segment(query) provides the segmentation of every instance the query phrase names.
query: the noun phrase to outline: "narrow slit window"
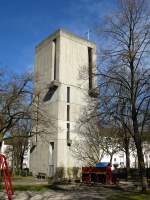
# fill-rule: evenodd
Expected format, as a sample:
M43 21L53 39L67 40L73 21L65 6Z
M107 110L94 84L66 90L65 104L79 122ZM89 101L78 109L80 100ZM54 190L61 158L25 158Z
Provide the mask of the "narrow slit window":
M67 121L71 120L70 119L70 105L67 105Z
M53 151L54 149L54 142L50 142L50 144L52 148Z
M92 66L93 68L92 63L92 48L88 47L88 63L89 71L88 69L89 79L89 89L92 89Z
M53 40L54 46L54 80L56 80L56 39Z
M67 123L67 141L70 140L70 123Z
M67 87L67 103L70 103L70 87Z

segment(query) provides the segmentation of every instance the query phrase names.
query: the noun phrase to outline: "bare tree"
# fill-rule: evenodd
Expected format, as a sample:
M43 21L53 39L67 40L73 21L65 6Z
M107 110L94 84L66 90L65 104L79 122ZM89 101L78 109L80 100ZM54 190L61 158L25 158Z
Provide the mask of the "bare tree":
M108 121L113 118L123 125L133 138L137 150L138 164L140 174L142 189L144 192L147 188L147 184L142 143L142 137L143 133L147 128L148 124L150 121L149 113L150 107L150 71L149 64L150 30L150 22L149 9L145 0L119 0L119 7L116 13L112 16L108 18L104 32L104 36L107 36L107 40L109 43L104 39L106 43L102 43L104 47L101 51L100 59L99 61L101 70L99 73L100 76L101 98L103 98L103 109L107 110Z
M8 77L8 75L4 76L4 74L0 75L3 76L0 81L0 107L0 134L2 139L4 135L7 132L19 122L19 120L25 119L29 119L29 106L31 102L31 96L32 96L30 87L31 77L30 75L25 75L18 78L19 77L14 76Z
M78 129L78 137L72 147L72 151L74 155L77 159L82 161L84 165L93 166L98 162L100 162L104 155L104 151L101 147L102 142L99 128L94 119L91 119L83 123L83 118L81 123L81 120ZM84 120L86 120L85 117Z
M113 127L108 127L110 128L103 127L105 128L100 128L101 136L102 136L101 143L101 147L104 151L105 155L108 155L110 158L110 163L112 163L113 156L117 153L123 150L122 146L120 142L120 137L118 136L119 130L119 128L117 131L117 129Z
M118 130L115 128L111 127L104 127L100 124L98 112L97 107L97 100L95 101L93 100L92 102L90 101L89 105L86 107L78 123L77 131L78 133L78 138L72 148L72 150L74 154L78 159L84 161L82 162L91 166L95 166L96 163L101 161L104 156L107 155L110 157L110 162L112 162L113 155L120 151L121 150L120 141L120 137L119 139L118 134L119 128Z
M12 76L5 72L0 74L0 130L1 142L5 133L10 132L12 137L14 137L15 142L20 142L29 138L34 137L40 136L43 140L47 136L45 135L50 134L56 130L55 125L55 120L49 117L42 106L43 102L40 96L40 92L33 95L32 74L15 75ZM16 135L13 134L14 128L22 126L22 135L20 133ZM26 127L26 131L23 130L24 125Z
M28 131L26 126L15 126L12 131L11 133L11 137L7 138L4 140L6 145L8 145L6 149L5 153L12 161L12 166L13 170L18 171L22 170L23 168L23 164L25 153L28 151L29 147L29 143L27 135L28 135Z

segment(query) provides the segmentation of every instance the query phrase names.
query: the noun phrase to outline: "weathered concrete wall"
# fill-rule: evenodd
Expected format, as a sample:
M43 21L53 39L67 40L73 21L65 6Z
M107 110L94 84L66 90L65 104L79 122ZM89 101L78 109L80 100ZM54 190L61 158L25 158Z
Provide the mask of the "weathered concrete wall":
M70 138L73 142L77 135L75 130L76 124L82 113L83 107L87 105L86 99L88 98L88 93L89 87L88 78L85 80L81 79L79 74L83 67L87 70L84 72L88 74L88 47L93 48L93 62L95 62L95 44L81 38L75 36L62 30L60 30L49 37L37 46L36 51L35 78L34 92L40 94L40 107L50 119L55 121L56 130L55 130L53 135L47 135L45 142L43 136L42 139L38 136L38 140L35 148L33 152L31 153L30 166L31 171L35 174L39 172L43 172L48 174L48 163L49 157L48 150L50 142L54 142L54 165L55 169L63 167L67 173L67 167L71 168L75 166L79 166L81 164L77 160L72 157L71 147L67 146L67 123L70 123ZM59 83L58 87L50 99L46 101L43 101L44 98L49 89L49 84L51 84L54 79L54 65L56 64L56 79ZM70 87L70 101L71 102L67 103L67 87ZM67 122L67 105L71 106L70 107L70 118ZM55 52L57 54L54 56Z

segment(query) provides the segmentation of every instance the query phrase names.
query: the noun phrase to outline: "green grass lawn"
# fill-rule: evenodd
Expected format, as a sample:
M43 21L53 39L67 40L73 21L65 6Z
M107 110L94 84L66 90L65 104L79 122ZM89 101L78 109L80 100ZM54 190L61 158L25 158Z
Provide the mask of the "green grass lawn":
M110 195L112 196L106 199L109 200L150 200L150 193L147 194L135 193L130 192L132 193L126 192L120 192L118 193Z
M66 187L67 188L60 187L57 184L53 185L54 184L49 185L49 184L45 182L46 183L39 183L37 184L33 182L33 184L32 185L32 180L34 180L34 178L32 177L25 177L15 176L13 180L15 182L13 185L13 190L16 191L47 191L51 189L55 191L60 190L71 192L73 190L74 192L74 188ZM109 197L107 197L107 200L150 200L150 192L146 194L141 194L140 192L136 192L132 191L133 192L128 192L124 191L119 188L112 188L112 190ZM100 187L96 187L98 188L92 188L94 189L98 192L100 189ZM74 186L77 193L79 188L76 186ZM0 183L0 190L2 190L3 189ZM19 184L20 181L23 184ZM31 184L28 184L28 180L29 182ZM31 182L30 180L31 179Z
M48 184L44 184L40 185L41 184L37 185L14 185L13 188L15 192L15 190L24 191L45 191L51 188L50 187Z
M109 198L106 199L108 200L150 200L150 192L146 194L142 194L139 192L126 192L118 190L117 192L115 191L113 191ZM15 190L22 191L46 191L50 189L54 190L55 191L60 190L64 190L63 188L59 188L57 185L53 185L43 184L41 185L14 185L14 192ZM78 189L77 190L78 192Z
M150 200L150 193L144 194L142 194L138 192L129 192L119 191L117 192L113 191L115 192L111 194L109 198L106 199L109 200ZM43 184L41 185L14 185L14 192L15 190L22 191L46 191L50 189L55 190L53 191L60 190L60 188L58 188L58 187L54 185Z
M30 191L35 191L48 190L50 186L50 185L47 184L49 183L34 184L35 178L31 176L24 177L22 176L14 176L12 179L13 190L25 191L29 190ZM4 180L1 184L0 182L0 190L3 190L4 188ZM2 185L3 182L3 187Z
M18 185L20 184L16 185L17 184L13 185L13 190L16 191L16 190L21 191L45 191L49 189L50 189L50 185L46 184L39 185L41 184L35 185ZM3 188L0 184L0 190L3 190L4 188L4 186Z
M31 176L21 176L17 175L19 176L16 175L10 178L12 179L10 180L15 181L23 181L21 180L26 181L31 180L35 180L35 177Z

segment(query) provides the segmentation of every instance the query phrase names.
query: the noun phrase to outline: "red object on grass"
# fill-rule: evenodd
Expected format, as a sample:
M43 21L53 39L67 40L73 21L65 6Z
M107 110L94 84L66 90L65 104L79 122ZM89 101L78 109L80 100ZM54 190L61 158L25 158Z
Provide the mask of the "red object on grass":
M82 167L82 182L87 184L93 182L97 182L106 183L106 167Z
M6 192L8 197L8 200L12 200L12 195L14 194L13 192L11 180L10 175L10 173L8 169L8 165L6 159L6 157L2 154L0 154L0 168L3 172L4 179Z

